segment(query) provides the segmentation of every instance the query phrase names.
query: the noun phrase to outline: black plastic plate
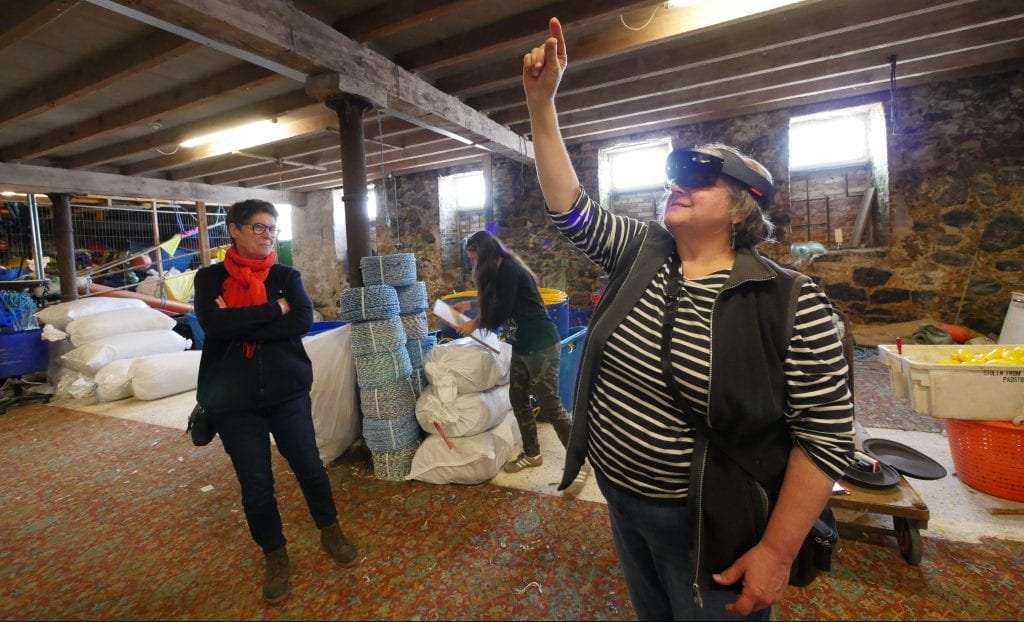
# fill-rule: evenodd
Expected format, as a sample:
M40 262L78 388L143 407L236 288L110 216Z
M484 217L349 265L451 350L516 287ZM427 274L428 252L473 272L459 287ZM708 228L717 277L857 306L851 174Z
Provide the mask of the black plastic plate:
M913 448L898 442L884 439L873 438L862 441L864 451L908 477L925 480L941 479L947 475L946 469L936 461Z

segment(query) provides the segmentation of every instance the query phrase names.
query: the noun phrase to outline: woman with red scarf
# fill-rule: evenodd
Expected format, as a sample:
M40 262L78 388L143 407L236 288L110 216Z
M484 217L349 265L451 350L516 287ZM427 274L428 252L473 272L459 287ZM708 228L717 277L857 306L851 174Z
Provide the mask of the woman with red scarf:
M323 550L345 567L357 563L357 549L340 530L330 483L317 449L311 410L312 365L300 339L312 327L312 304L304 289L298 270L276 263L275 244L277 211L271 203L255 199L232 204L225 219L233 242L223 262L198 270L195 280L195 310L205 336L198 381L197 400L214 416L218 433L236 471L241 488L242 502L252 538L263 550L266 560L263 595L271 604L285 600L290 590L286 542L275 495L270 450L270 433L295 474L319 532Z

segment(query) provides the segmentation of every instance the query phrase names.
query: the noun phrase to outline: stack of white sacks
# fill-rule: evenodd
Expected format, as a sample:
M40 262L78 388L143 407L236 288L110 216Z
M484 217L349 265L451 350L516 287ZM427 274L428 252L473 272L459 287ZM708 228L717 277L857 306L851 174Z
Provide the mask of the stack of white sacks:
M172 318L136 299L93 297L50 306L36 313L37 319L44 324L43 337L51 341L48 377L57 397L85 398L95 394L97 400L105 402L134 396L143 400L152 400L196 389L200 352L190 351L191 341L172 330L176 322Z
M428 434L415 455L408 478L438 484L478 484L492 479L506 462L518 454L522 447L522 440L509 400L508 386L511 355L511 345L493 339L489 342L497 351L467 337L436 346L425 357L425 369L429 383L416 402L416 417L420 425Z
M406 315L414 315L426 307L426 285L415 282L416 270L415 256L411 254L397 254L362 258L360 265L365 286L344 291L340 298L341 318L352 325L352 350L363 418L362 429L364 439L373 459L375 478L391 481L404 481L422 435L414 413L416 396L421 383L413 380L414 370L411 360L400 298L408 299Z

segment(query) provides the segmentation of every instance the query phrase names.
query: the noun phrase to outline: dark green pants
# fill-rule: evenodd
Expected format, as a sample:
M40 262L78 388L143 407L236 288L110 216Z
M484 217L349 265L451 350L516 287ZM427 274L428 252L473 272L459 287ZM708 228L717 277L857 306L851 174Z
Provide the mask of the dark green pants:
M534 456L540 454L536 420L531 409L530 394L534 397L539 405L542 416L551 422L563 446L567 446L571 425L568 415L560 402L559 393L559 377L561 344L557 342L549 348L528 354L512 354L511 361L509 394L512 407L517 420L527 455Z

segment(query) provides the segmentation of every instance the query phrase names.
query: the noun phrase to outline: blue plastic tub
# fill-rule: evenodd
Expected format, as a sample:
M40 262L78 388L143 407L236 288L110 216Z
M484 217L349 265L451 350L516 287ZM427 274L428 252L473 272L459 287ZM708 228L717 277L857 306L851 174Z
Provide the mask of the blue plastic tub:
M49 342L41 339L42 329L21 331L6 331L0 332L0 379L9 378L46 370L48 366L48 350Z
M347 322L339 320L333 320L327 321L314 322L311 329L307 334L307 336L314 335L330 330L341 327L347 324Z
M581 360L583 344L587 331L585 325L571 328L571 334L561 341L560 365L559 374L559 396L564 408L571 413L573 406L575 388Z

